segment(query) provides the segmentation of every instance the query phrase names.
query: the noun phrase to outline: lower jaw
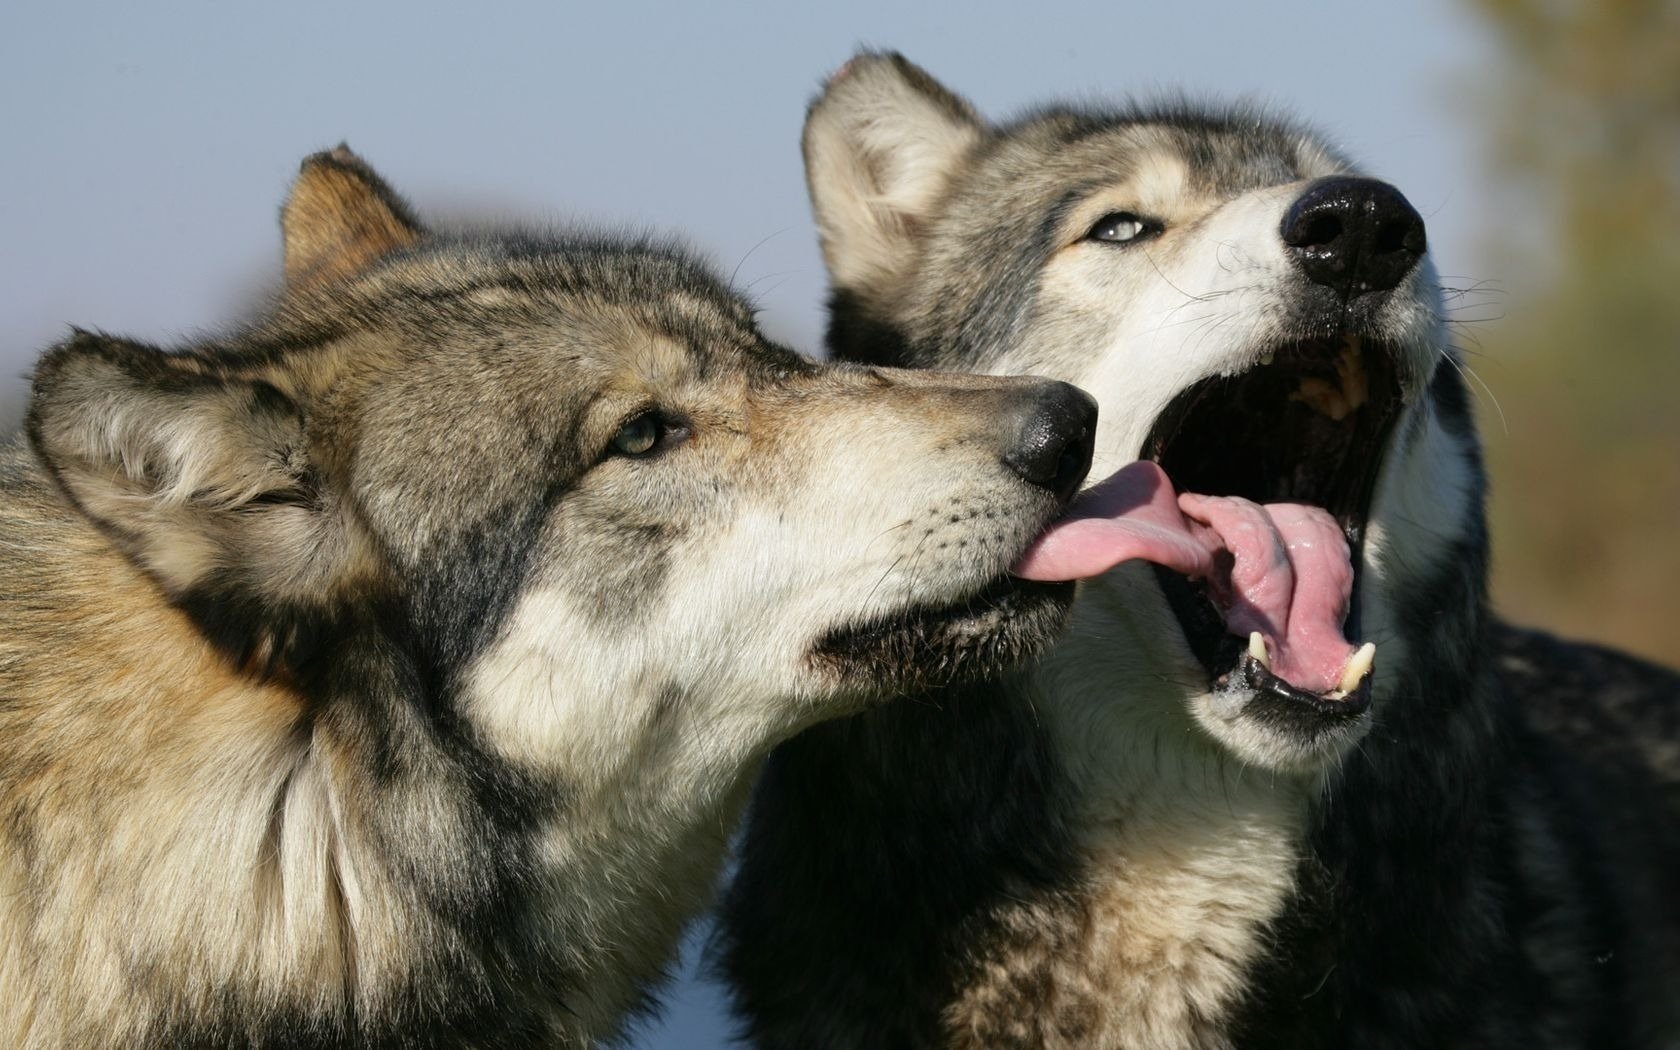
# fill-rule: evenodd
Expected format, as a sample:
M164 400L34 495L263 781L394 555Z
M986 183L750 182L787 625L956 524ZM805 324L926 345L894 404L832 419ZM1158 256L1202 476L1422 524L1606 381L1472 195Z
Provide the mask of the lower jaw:
M1372 691L1372 676L1368 674L1361 678L1357 686L1343 696L1326 696L1297 688L1272 673L1251 656L1245 654L1239 658L1238 664L1215 685L1215 689L1245 689L1252 692L1256 701L1289 705L1314 718L1333 719L1355 719L1370 707Z
M1072 583L1047 584L1001 577L966 599L942 606L908 608L878 621L834 630L814 647L808 660L837 679L852 682L865 691L886 692L939 687L997 676L1035 657L1053 645L1071 607L1075 589Z
M1150 566L1186 642L1208 676L1210 689L1244 686L1280 696L1292 696L1304 701L1331 704L1357 703L1361 710L1368 704L1371 678L1368 674L1344 696L1323 696L1298 688L1270 673L1269 669L1246 654L1246 641L1227 631L1224 618L1199 588L1183 577L1160 566ZM1362 572L1355 568L1348 613L1343 625L1343 635L1357 648L1363 642L1360 613ZM1352 558L1356 568L1359 564L1362 544L1353 542Z

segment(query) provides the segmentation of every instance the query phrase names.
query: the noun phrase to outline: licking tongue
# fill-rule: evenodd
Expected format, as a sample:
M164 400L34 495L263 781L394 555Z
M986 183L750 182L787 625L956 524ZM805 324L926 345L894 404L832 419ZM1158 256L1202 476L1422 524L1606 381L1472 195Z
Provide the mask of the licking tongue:
M1228 632L1250 640L1249 652L1269 665L1274 676L1305 692L1335 695L1353 690L1369 669L1373 646L1355 650L1341 632L1349 607L1353 574L1347 542L1333 518L1321 508L1287 503L1260 505L1241 498L1177 494L1165 473L1153 462L1139 460L1082 494L1065 516L1049 527L1011 570L1024 579L1055 581L1093 577L1126 560L1142 559L1205 582L1209 596L1223 614Z

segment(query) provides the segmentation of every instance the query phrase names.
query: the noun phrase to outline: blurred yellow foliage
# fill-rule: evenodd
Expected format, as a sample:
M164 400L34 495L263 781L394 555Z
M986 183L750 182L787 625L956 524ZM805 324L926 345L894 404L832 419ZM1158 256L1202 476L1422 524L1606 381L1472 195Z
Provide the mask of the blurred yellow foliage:
M1492 476L1496 603L1509 619L1634 650L1670 664L1680 661L1680 160L1680 3L1646 0L1470 0L1502 46L1505 66L1489 113L1491 159L1505 197L1489 224L1494 269L1511 290L1503 320L1461 334L1468 362L1496 396L1500 412L1484 397L1481 416Z

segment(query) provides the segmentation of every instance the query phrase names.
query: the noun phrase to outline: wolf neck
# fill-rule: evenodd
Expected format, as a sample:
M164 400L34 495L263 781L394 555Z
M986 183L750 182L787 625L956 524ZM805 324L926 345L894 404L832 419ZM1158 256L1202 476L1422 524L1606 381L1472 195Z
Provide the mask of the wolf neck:
M481 741L505 763L555 787L557 804L529 830L537 887L530 902L529 930L549 938L548 951L571 962L578 986L590 989L589 1002L566 1002L567 1009L594 1039L611 1033L617 1018L636 1010L663 979L687 925L711 903L733 831L753 778L774 741L789 731L777 726L760 689L720 687L702 694L636 668L620 673L608 659L581 681L555 674L551 657L523 648L515 641L494 652L471 677L462 706L473 714Z
M983 1044L995 1030L991 1004L1020 994L1024 960L1031 956L1051 999L1032 1008L1080 1018L1080 1036L1066 1045L1106 1045L1120 1037L1130 1045L1170 1047L1208 1044L1242 995L1248 973L1265 949L1267 927L1287 907L1308 835L1309 812L1317 781L1250 768L1225 754L1191 724L1179 670L1158 656L1160 627L1147 612L1151 580L1144 568L1085 585L1065 637L1024 685L1068 785L1064 797L1082 871L1081 887L1057 906L1067 912L1059 921L1018 923L1000 916L999 930L1036 928L1030 939L1002 935L992 949L1005 988L983 978L964 987L947 1015L955 1028Z
M25 893L15 870L0 864L0 960L26 956L8 937L48 921L58 933L40 952L64 954L63 970L105 982L109 1026L167 1046L169 1018L123 990L132 971L166 975L235 1011L253 1005L276 1022L338 1031L388 1010L392 1025L429 1017L464 1031L552 1031L562 1046L608 1037L669 960L683 922L712 887L750 764L709 803L635 849L607 850L634 831L643 800L683 791L675 761L649 763L677 786L648 786L584 822L561 786L518 775L463 733L432 724L397 646L376 636L339 640L357 649L332 696L306 699L289 685L254 680L220 652L123 557L81 520L61 516L10 549L49 551L64 569L39 578L67 581L40 596L46 623L71 625L71 639L16 629L0 641L0 687L26 701L0 712L15 770L40 770L42 795L76 836L50 836L41 812L14 811L0 835L7 856L35 856L41 879ZM82 1004L83 993L34 988L0 1004L0 1022L14 1005L46 1031L75 1022L64 1003ZM91 741L74 762L52 760L53 736ZM119 944L99 934L115 928L128 932Z
M431 919L423 888L400 871L457 870L459 838L431 825L456 822L456 811L427 796L419 822L385 808L401 791L378 788L402 777L388 766L368 791L346 790L347 781L365 774L370 755L350 727L312 710L293 689L245 676L84 519L63 512L37 476L28 475L9 494L43 508L30 524L35 535L8 534L7 560L28 549L45 562L11 577L30 580L41 623L15 622L0 643L0 690L21 702L0 713L11 773L31 770L35 785L10 797L43 800L6 813L0 838L0 973L9 972L0 1025L20 1016L49 1042L75 1043L74 1031L124 1031L139 1045L167 1045L170 1006L134 989L136 980L195 990L205 1015L250 1004L278 1018L310 1016L326 1024L347 1023L356 1003L387 1002L417 980L448 933ZM35 981L36 974L80 974L75 989ZM8 963L32 954L39 960L28 980ZM31 929L52 934L28 949L18 939ZM433 849L431 865L413 865Z
M716 755L700 761L676 745L700 734L671 697L594 697L609 710L652 710L665 731L642 733L614 776L597 778L598 769L523 771L463 731L440 728L414 715L424 705L408 691L400 661L368 661L375 670L308 722L296 725L269 772L273 817L265 844L274 858L257 876L265 927L289 928L299 915L316 915L321 933L287 943L273 961L273 976L331 999L380 1000L405 987L452 987L451 995L503 1016L498 1023L545 1026L562 1045L585 1045L613 1035L663 977L687 923L709 903L758 755ZM407 967L382 973L376 961L387 952ZM624 741L594 741L602 749Z

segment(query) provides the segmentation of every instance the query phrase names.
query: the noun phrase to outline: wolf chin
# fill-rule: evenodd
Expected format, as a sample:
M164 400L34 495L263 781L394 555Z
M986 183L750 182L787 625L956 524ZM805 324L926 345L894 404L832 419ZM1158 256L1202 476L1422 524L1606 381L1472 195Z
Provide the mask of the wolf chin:
M46 353L35 373L27 436L0 457L0 1043L9 1047L596 1046L646 1005L686 921L706 903L750 775L776 741L902 690L995 673L1048 643L1072 599L1071 587L1022 585L1005 571L1079 486L1090 460L1095 405L1067 384L814 364L763 338L742 300L677 247L580 235L429 234L368 166L343 148L306 160L283 212L286 290L253 327L171 351L84 331Z
M814 728L773 754L755 797L724 922L724 961L747 1032L760 1047L1651 1047L1680 1045L1680 680L1660 667L1506 626L1488 612L1482 466L1462 369L1448 338L1422 220L1394 187L1365 176L1312 132L1257 110L1175 104L1127 109L1046 108L999 127L898 55L862 53L831 79L810 109L803 140L809 186L833 289L830 340L837 356L892 364L1051 374L1091 389L1102 408L1094 477L1146 458L1194 492L1309 503L1334 516L1354 553L1349 641L1375 643L1374 668L1356 688L1310 695L1270 675L1264 647L1245 652L1193 584L1135 561L1083 583L1067 633L1032 669Z

